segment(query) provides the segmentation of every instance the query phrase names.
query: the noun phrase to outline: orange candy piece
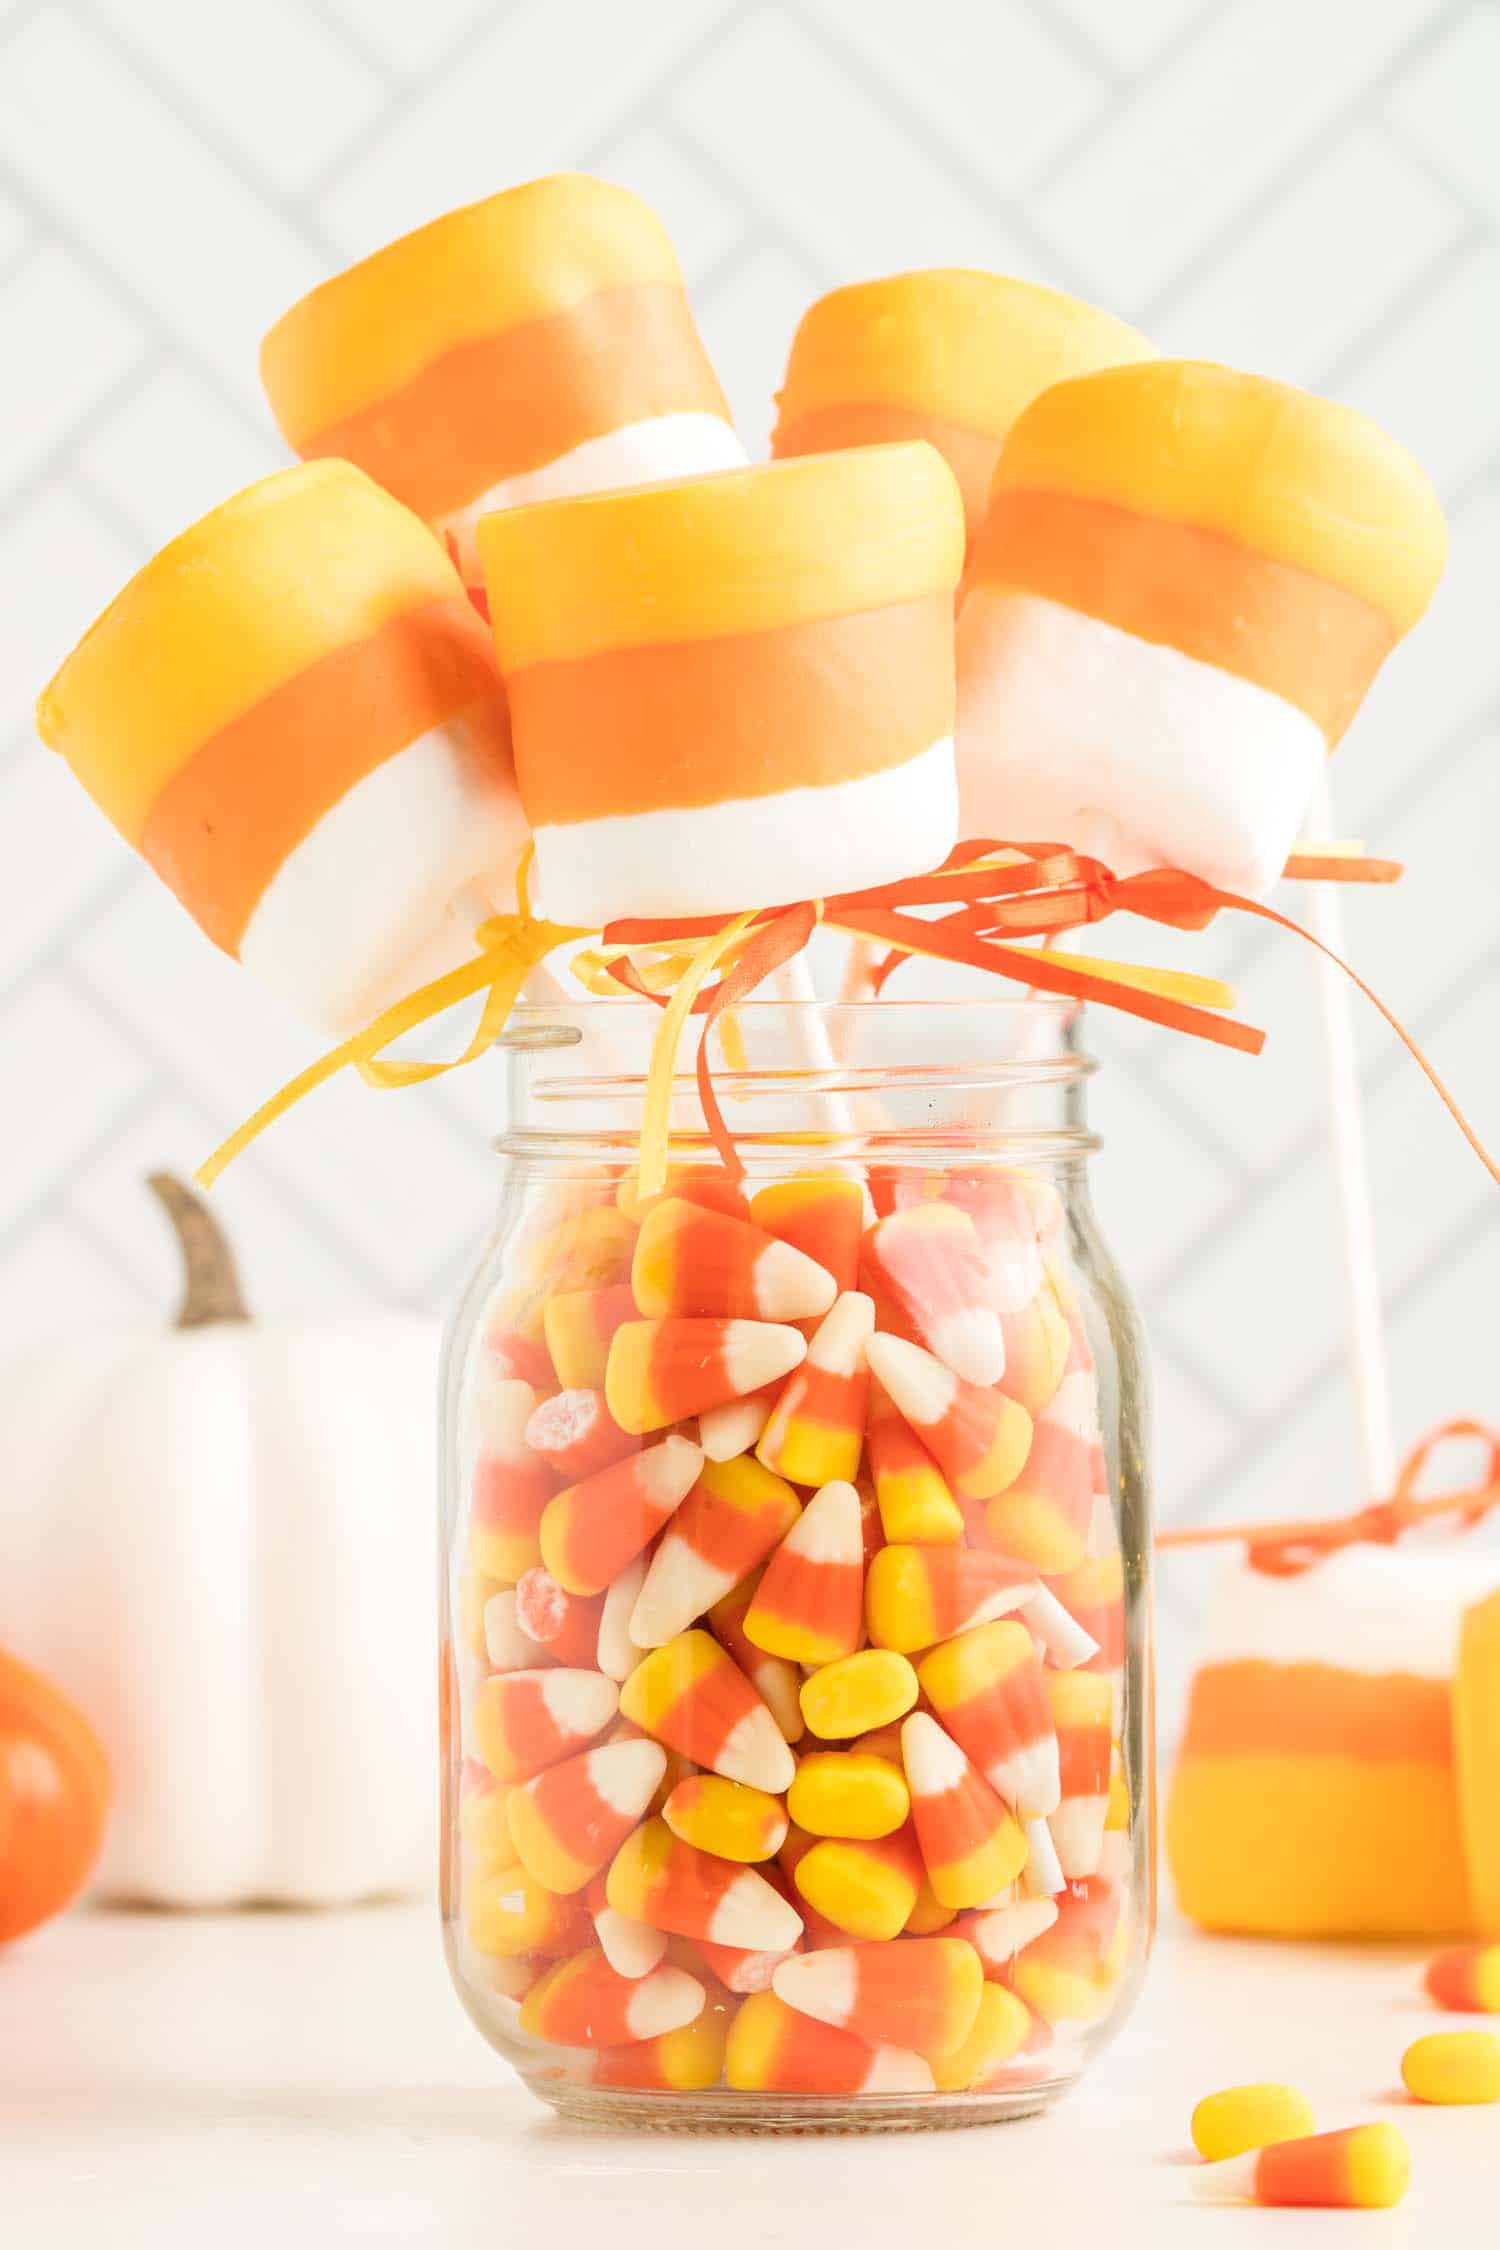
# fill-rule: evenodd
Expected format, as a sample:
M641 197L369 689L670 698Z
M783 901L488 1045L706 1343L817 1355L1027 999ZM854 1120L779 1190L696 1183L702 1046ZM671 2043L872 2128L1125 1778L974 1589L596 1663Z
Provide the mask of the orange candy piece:
M731 2027L725 2053L725 2083L739 2091L841 2095L930 2092L934 2088L931 2069L919 2056L898 2048L872 2046L848 2032L799 2012L770 1990L745 1999Z
M872 1645L910 1655L1020 1608L1035 1592L1035 1581L1022 1566L981 1549L947 1546L887 1545L872 1558L866 1580L866 1613Z
M861 1182L845 1174L806 1175L766 1185L753 1196L750 1210L757 1226L807 1255L833 1276L838 1293L855 1288L865 1212L865 1196Z
M611 1339L605 1377L606 1396L614 1418L624 1430L643 1435L760 1389L795 1367L805 1355L807 1344L800 1331L786 1324L707 1318L627 1319Z
M547 1348L558 1380L566 1388L598 1388L603 1386L611 1342L619 1327L636 1316L634 1297L628 1281L599 1288L557 1293L548 1299L542 1317Z
M603 1591L658 1533L690 1490L702 1465L702 1450L682 1436L672 1435L552 1497L542 1516L539 1535L543 1558L551 1572L568 1591L585 1596Z
M564 2046L610 2047L654 2039L692 2023L703 2011L705 1988L684 1970L665 1964L637 1980L620 1977L600 1950L590 1949L558 1963L529 1990L520 2008L520 2029L531 2037Z
M999 1313L992 1302L988 1265L973 1220L953 1203L935 1200L902 1208L879 1221L865 1245L864 1257L882 1295L896 1306L903 1324L946 1366L963 1379L984 1388L996 1384L1006 1369L1005 1341Z
M872 1374L936 1460L956 1498L969 1501L984 1500L1004 1490L1019 1476L1032 1444L1032 1422L1024 1408L998 1390L984 1389L963 1380L931 1353L901 1337L877 1333L870 1341L866 1354Z
M698 1316L785 1322L821 1317L832 1304L837 1291L831 1275L801 1251L748 1222L681 1199L666 1198L646 1216L635 1244L632 1281L637 1308L643 1317Z
M1028 1852L1026 1833L952 1737L925 1712L914 1712L905 1720L902 1730L903 1760L912 1802L912 1815L929 1881L939 1904L956 1909L977 1907L1006 1890L1022 1871Z
M853 1482L862 1454L869 1384L864 1350L875 1326L872 1300L857 1291L847 1291L832 1305L808 1345L804 1362L793 1372L778 1399L757 1446L757 1456L765 1466L796 1483L818 1487L834 1482Z
M863 1635L863 1542L859 1495L851 1484L837 1480L823 1487L809 1502L769 1560L744 1619L744 1631L753 1644L768 1653L802 1664L824 1664L856 1651Z
M968 2037L976 2019L984 1983L982 1964L973 1947L960 1939L934 1938L893 1945L871 1944L793 1955L776 1970L771 1983L778 1996L800 2013L851 2032L873 2045L891 2044L928 2057L952 2052Z

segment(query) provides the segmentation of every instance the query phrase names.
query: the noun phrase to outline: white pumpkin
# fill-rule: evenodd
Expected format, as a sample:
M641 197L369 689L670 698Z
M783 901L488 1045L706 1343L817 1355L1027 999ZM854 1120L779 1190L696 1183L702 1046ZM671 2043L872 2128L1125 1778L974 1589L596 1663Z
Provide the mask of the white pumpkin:
M95 1891L183 1907L256 1900L331 1903L420 1888L432 1880L436 1824L434 1528L438 1336L427 1324L397 1316L317 1326L249 1320L226 1244L206 1209L175 1180L151 1180L178 1230L188 1268L179 1326L169 1333L94 1332L24 1350L0 1368L0 1642L53 1677L89 1714L109 1750L117 1792Z

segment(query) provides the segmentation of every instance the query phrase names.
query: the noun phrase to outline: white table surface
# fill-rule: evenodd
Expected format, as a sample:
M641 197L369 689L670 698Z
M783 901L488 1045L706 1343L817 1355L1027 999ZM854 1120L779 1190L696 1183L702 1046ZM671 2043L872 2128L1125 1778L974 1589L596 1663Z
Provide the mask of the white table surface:
M325 2243L488 2246L493 2250L677 2250L678 2245L925 2250L1103 2250L1237 2250L1240 2245L1353 2242L1463 2250L1500 2240L1500 2110L1422 2111L1399 2094L1398 2058L1413 2036L1447 2022L1422 2005L1416 1948L1296 1949L1207 1940L1169 1924L1134 2020L1077 2091L1047 2118L954 2133L834 2141L590 2133L560 2124L528 2098L470 2026L447 1987L432 1909L410 1906L335 1915L72 1915L0 1955L0 2240L21 2250L303 2249ZM1415 2180L1404 2207L1388 2214L1302 2213L1202 2206L1192 2197L1187 2122L1194 2099L1215 2087L1260 2076L1300 2082L1326 2125L1395 2117L1411 2137Z

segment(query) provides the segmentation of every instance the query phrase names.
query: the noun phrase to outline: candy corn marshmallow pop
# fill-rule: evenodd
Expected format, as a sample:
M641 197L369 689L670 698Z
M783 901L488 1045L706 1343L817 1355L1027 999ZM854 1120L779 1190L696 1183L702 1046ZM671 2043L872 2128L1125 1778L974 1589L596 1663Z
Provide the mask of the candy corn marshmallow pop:
M454 541L467 583L479 583L473 528L483 510L736 465L745 458L694 322L672 244L657 217L630 192L602 181L567 173L534 181L455 211L398 240L317 288L285 314L262 344L261 376L283 434L301 456L341 455L357 464Z
M952 473L930 445L908 444L858 449L622 492L488 514L478 538L500 662L509 695L523 801L535 833L543 908L554 919L594 926L623 915L690 915L778 905L931 870L957 841L952 759L952 598L964 555L962 506Z
M39 731L207 933L319 1030L342 1035L472 951L473 930L493 899L505 904L526 835L513 778L503 698L487 636L444 549L425 525L346 461L298 466L250 487L189 528L145 566L90 629L39 700Z
M986 521L974 546L959 624L961 802L964 833L1059 840L1099 855L1118 875L1169 864L1241 893L1264 894L1283 868L1326 753L1340 740L1387 653L1423 613L1441 573L1446 541L1439 504L1422 470L1397 443L1359 413L1279 384L1208 363L1153 360L1078 377L1046 391L1019 419L1001 451Z
M949 268L912 272L841 288L817 300L804 315L793 339L771 448L777 458L896 439L927 439L945 456L960 485L971 539L983 520L1000 445L1014 420L1039 392L1064 378L1151 355L1146 338L1115 317L1051 289L981 271Z

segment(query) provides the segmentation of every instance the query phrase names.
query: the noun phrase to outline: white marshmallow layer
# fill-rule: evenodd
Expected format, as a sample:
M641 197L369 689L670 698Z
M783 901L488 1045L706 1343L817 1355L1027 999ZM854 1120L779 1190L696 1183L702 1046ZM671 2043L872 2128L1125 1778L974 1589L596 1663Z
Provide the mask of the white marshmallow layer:
M1396 1548L1370 1544L1351 1546L1290 1577L1268 1575L1240 1562L1227 1571L1209 1615L1200 1662L1212 1664L1259 1660L1279 1665L1318 1663L1365 1675L1402 1673L1434 1680L1450 1678L1455 1670L1463 1612L1500 1587L1500 1545L1484 1531L1426 1546L1409 1541Z
M949 854L958 836L958 801L952 742L944 738L898 766L842 783L800 788L700 807L659 810L537 828L535 840L542 909L553 919L595 928L619 916L708 914L753 905L771 907L931 871Z
M519 811L468 747L461 727L443 727L419 737L358 780L286 857L257 903L238 949L241 963L311 1027L333 1037L346 1037L411 990L471 957L475 928L504 898L523 835Z
M662 480L706 474L744 466L749 458L732 426L716 414L682 411L642 420L592 438L537 468L502 480L467 505L434 522L439 537L453 536L461 572L470 586L483 582L476 541L478 519L485 513L536 502L573 497Z
M1292 848L1328 748L1315 721L1280 696L1237 676L1039 596L980 585L964 602L958 625L959 720L957 737L964 833L1062 841L1100 858L1122 877L1159 864L1179 867L1217 885L1258 897L1272 888Z

